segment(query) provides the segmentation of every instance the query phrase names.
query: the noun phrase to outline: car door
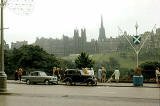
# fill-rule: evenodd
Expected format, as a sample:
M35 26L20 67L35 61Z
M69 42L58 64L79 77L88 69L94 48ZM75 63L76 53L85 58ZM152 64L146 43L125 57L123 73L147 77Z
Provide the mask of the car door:
M36 78L36 82L41 82L39 83L44 82L42 75L41 77L41 72L38 72L38 76Z
M74 82L81 82L82 78L81 80L81 73L77 70L75 70L73 75L74 79Z
M37 82L38 81L37 76L38 78L38 72L33 72L32 75L32 82Z
M69 79L68 78L72 80L72 70L67 70L65 74L65 79Z

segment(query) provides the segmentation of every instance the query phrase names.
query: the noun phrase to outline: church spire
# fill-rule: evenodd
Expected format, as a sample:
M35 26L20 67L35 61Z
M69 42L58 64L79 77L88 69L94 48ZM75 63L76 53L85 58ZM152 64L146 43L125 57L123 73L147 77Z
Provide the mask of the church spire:
M101 26L99 30L99 36L98 41L102 42L105 41L106 41L105 30L103 24L103 18L101 14Z
M103 16L101 14L101 29L103 26Z

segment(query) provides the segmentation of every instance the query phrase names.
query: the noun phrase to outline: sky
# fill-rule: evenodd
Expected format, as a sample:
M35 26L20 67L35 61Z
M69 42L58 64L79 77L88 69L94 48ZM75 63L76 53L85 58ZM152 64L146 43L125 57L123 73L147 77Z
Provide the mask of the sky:
M8 4L4 9L4 27L10 29L5 29L4 34L5 41L9 44L13 42L26 40L30 44L35 42L36 37L55 38L62 38L63 34L73 38L73 34L75 27L80 31L81 28L86 28L87 38L88 41L92 39L98 39L101 20L101 14L103 17L103 21L106 33L106 38L118 36L118 30L117 25L123 30L127 31L127 33L131 34L135 34L135 28L136 20L139 26L138 31L139 34L147 31L151 31L155 23L157 28L160 27L160 0L32 0L21 0L26 2L22 2L26 4L31 3L32 5L28 7L24 6L23 10L27 11L28 9L33 10L27 15L23 13L23 12L19 10L19 6L14 4L21 4L20 0L8 0Z

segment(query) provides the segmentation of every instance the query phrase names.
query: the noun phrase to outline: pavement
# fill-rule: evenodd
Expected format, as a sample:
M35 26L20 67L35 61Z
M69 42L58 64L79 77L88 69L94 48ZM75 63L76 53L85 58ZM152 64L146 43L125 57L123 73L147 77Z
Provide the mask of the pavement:
M8 92L4 93L0 93L0 106L160 106L160 89L158 88L157 88L156 84L149 84L145 83L143 87L134 87L132 83L100 83L99 82L97 86L75 85L77 86L67 86L62 83L59 84L61 85L46 85L42 84L32 85L28 85L22 82L12 80L8 80L7 83L7 88Z
M97 83L97 86L103 86L116 87L137 87L132 84L134 83ZM144 85L139 87L150 88L160 88L160 86L159 86L155 83L144 83L142 84ZM23 82L12 80L7 80L7 83L12 84L25 84L25 82ZM59 82L59 85L64 85L64 83Z

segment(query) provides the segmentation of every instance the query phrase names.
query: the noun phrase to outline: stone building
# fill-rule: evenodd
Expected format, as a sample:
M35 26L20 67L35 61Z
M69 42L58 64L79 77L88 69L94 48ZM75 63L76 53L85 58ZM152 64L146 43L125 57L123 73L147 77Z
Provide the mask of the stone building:
M12 41L11 45L11 49L18 48L19 48L24 45L28 45L28 41L16 41L16 43L13 43Z
M65 35L63 35L62 39L44 38L45 37L39 38L38 37L33 45L38 45L51 54L54 54L59 57L65 56L74 55L80 54L80 52L84 51L90 54L100 53L115 52L119 52L127 50L131 50L132 48L124 36L122 35L115 38L109 37L111 38L106 37L105 30L103 23L103 18L101 15L101 22L99 31L99 35L98 40L92 39L91 41L87 41L86 29L84 28L83 28L79 31L78 29L74 29L73 36L74 37L69 37ZM142 42L144 42L144 41L148 34L149 34L149 37L143 48L147 48L148 50L151 48L160 48L160 28L157 28L155 34L152 30L152 32L145 32L145 33L140 35L142 38ZM11 48L11 49L16 48L18 48L23 45L27 45L28 43L27 41L24 41L20 42L12 43ZM124 34L131 42L134 46L137 46L133 44L133 36L127 34L126 30L124 33ZM141 44L142 46L142 43Z

